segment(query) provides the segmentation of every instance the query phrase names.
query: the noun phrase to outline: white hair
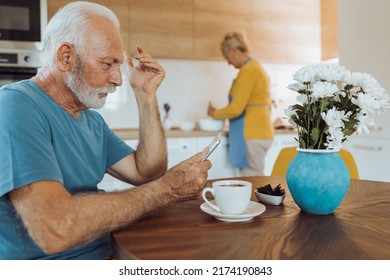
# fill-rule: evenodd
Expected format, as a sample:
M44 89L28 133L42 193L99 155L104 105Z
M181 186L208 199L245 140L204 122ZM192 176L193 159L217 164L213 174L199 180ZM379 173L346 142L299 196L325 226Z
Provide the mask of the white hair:
M67 5L60 9L50 20L46 28L43 40L42 65L50 65L54 64L54 60L57 50L61 43L66 42L74 45L77 49L81 49L86 39L90 25L90 18L96 16L103 17L111 21L119 30L120 26L120 23L116 15L108 8L99 4L90 2L78 1L80 2L74 2Z

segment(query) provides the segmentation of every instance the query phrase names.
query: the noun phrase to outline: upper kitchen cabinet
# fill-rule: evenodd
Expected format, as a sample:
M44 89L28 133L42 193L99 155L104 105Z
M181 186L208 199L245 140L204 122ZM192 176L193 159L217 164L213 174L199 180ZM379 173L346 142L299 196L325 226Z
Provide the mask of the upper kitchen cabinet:
M243 30L247 33L250 31L251 22L250 15L251 15L250 6L252 0L243 0L239 1L235 0L194 0L194 47L195 51L194 58L201 59L222 59L222 56L220 46L225 34L232 31Z
M253 55L264 62L289 63L311 63L326 59L338 57L337 38L337 0L280 0L276 1L262 0L98 0L97 2L105 5L112 9L118 16L121 22L121 31L124 39L125 47L133 53L136 45L140 45L155 57L179 59L223 59L220 50L220 44L225 34L232 31L241 30L245 31L250 41ZM73 1L48 0L50 18L59 7Z
M227 0L223 1L217 0L194 0L195 58L217 58L222 59L220 48L220 43L227 32L242 30L247 34L252 50L253 55L266 62L295 63L307 63L320 61L322 56L322 47L326 46L326 52L337 52L337 36L336 40L336 49L331 45L334 41L333 34L337 34L337 22L333 23L334 18L337 18L337 0L280 0L276 1L262 0ZM322 40L323 24L326 28L326 34Z
M338 40L339 31L338 27L339 23L338 18L338 0L321 0L321 46L322 52L321 56L322 60L327 60L337 58L339 57Z
M193 0L130 0L130 15L129 19L130 39L130 48L134 49L136 45L140 45L155 57L174 58L191 58L194 56L193 43L194 36L193 31Z
M101 4L111 9L117 16L120 21L121 25L120 31L124 42L125 46L127 46L129 41L129 29L128 25L129 13L130 9L129 8L129 1L117 0L94 0L95 3ZM70 3L76 1L64 0L47 0L48 12L48 20L62 7Z
M261 0L251 0L251 27L249 39L250 39L254 55L264 61L273 62L306 63L320 60L321 54L320 37L321 39L320 12L320 1L306 0L281 0L277 1Z

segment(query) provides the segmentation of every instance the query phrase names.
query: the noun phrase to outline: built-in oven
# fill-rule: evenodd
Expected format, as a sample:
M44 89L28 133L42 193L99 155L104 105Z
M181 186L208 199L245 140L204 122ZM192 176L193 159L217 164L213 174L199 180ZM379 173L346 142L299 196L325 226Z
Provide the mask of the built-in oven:
M30 78L36 74L41 64L42 37L47 24L47 0L0 0L0 86L22 80Z
M47 0L0 0L0 48L34 49L41 50L42 35L47 24Z
M0 87L3 85L30 78L36 74L41 64L41 51L22 49L4 49L0 48Z

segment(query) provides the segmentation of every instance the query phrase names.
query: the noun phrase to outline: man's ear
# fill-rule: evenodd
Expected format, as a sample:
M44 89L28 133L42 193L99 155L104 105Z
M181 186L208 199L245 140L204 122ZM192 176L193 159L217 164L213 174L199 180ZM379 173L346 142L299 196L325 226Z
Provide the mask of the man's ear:
M59 69L63 71L67 71L71 69L72 65L75 60L75 54L73 45L72 45L68 43L62 43L58 49L56 54L55 61Z

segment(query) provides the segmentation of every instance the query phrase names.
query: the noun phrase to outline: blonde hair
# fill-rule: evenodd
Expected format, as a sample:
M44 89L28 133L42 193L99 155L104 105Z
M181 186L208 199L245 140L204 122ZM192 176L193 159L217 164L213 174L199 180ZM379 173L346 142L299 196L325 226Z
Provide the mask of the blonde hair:
M221 50L224 54L225 53L229 52L232 48L236 48L243 52L249 52L249 43L244 32L242 31L240 32L231 32L226 34L221 44Z

